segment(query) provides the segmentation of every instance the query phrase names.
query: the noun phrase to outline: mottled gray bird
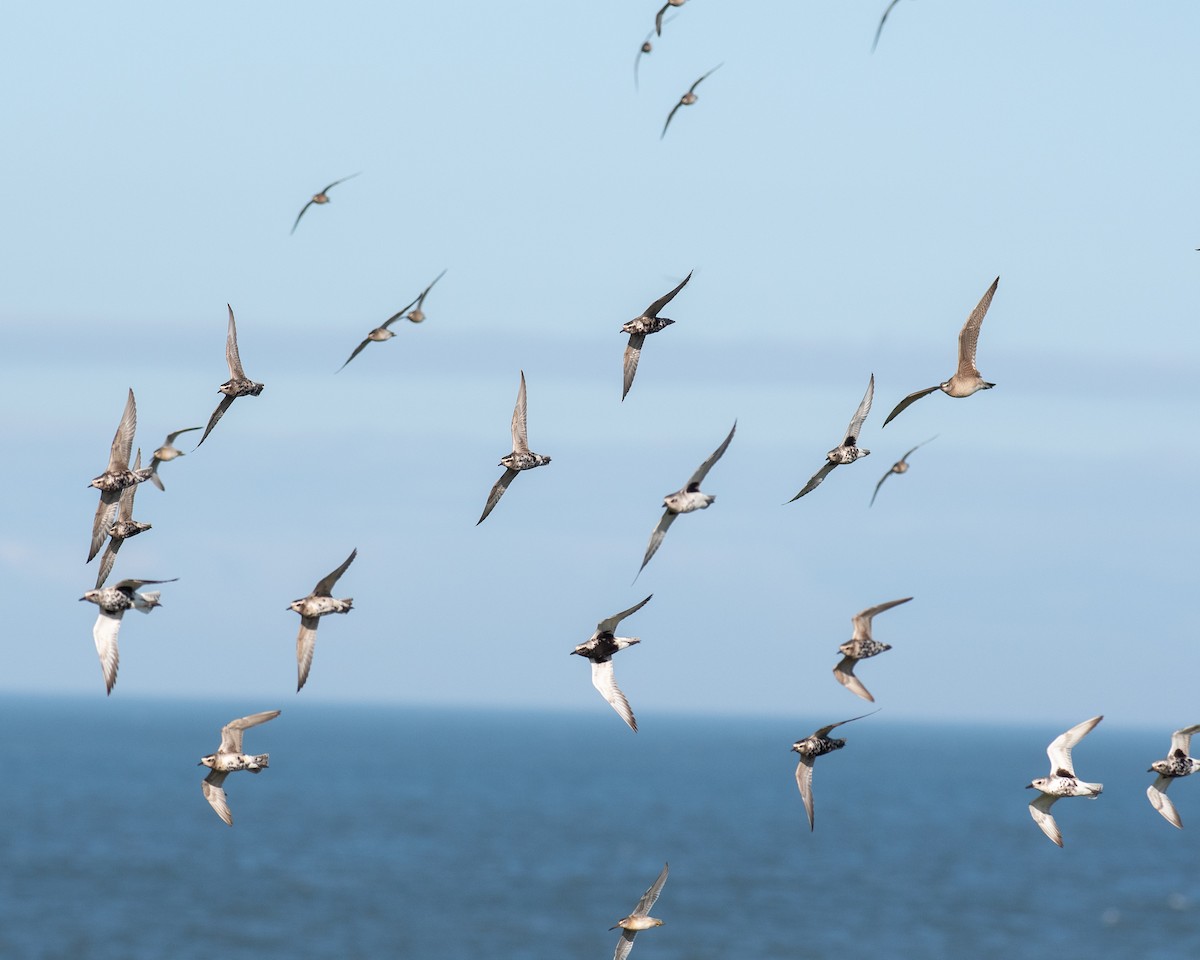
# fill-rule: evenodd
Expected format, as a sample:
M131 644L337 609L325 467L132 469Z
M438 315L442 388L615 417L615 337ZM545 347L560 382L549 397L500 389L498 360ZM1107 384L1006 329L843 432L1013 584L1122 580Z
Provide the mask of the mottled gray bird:
M638 366L641 350L646 336L659 332L676 321L666 318L660 318L658 314L679 292L691 279L692 271L681 282L665 295L649 305L642 314L623 324L621 328L622 332L630 335L624 355L623 364L624 376L622 402L630 390Z
M985 293L962 327L959 336L958 365L955 374L945 382L910 394L900 401L883 422L884 427L900 413L917 400L939 389L953 398L965 398L981 390L990 389L996 384L983 380L976 366L976 350L981 326L997 288L998 276Z
M347 177L336 180L325 187L312 197L304 206L299 213L290 232L293 234L305 212L314 204L321 205L329 203L328 192L335 186L359 175L361 171Z
M114 565L117 553L124 541L150 529L150 524L134 520L132 516L133 501L138 487L135 483L121 491L117 519L109 529L109 541L101 559L95 588L99 590L103 585ZM135 461L134 472L141 472L141 452L139 448Z
M837 727L874 714L877 710L871 713L835 723L822 727L809 736L794 743L790 750L798 753L800 757L796 770L795 777L810 824L810 831L814 829L814 805L812 788L813 764L816 757L845 747L846 740L841 738L832 738L827 735Z
M697 79L675 105L668 115L662 132L660 135L660 139L664 138L672 118L680 107L694 104L698 98L695 92L696 87L705 79L713 73L724 64L720 63Z
M676 517L681 514L705 509L715 501L715 496L701 492L699 487L710 470L726 451L735 433L737 422L736 419L730 432L718 448L697 469L683 488L665 496L663 501L664 513L651 535L638 576L658 549L666 533Z
M121 581L114 586L87 591L79 600L97 604L100 612L93 629L93 638L100 660L107 693L110 694L116 681L119 665L118 635L123 614L131 608L147 614L159 605L160 591L137 592L143 585L175 582L176 577L170 580L145 580L129 579Z
M874 38L872 46L872 53L874 53L878 43L883 27L890 13L900 0L890 0L881 17Z
M587 641L577 645L571 654L583 656L591 661L593 686L636 734L637 723L628 701L615 682L611 657L617 652L640 642L640 637L614 637L614 632L622 620L639 610L652 598L652 594L635 605L598 623L595 631Z
M392 323L402 318L408 319L413 323L422 323L426 316L422 310L422 306L426 297L434 285L447 271L443 270L414 300L386 320L383 324L369 332L365 339L357 346L339 370L343 369L352 360L371 342L380 342L388 340L394 337L395 333L388 328Z
M122 490L149 479L151 472L149 468L133 470L129 469L133 438L136 430L136 405L132 388L128 393L127 401L110 449L110 457L105 472L92 479L88 485L100 490L100 501L94 517L93 528L87 562L91 561L101 548L117 515Z
M1040 791L1040 795L1029 804L1031 816L1049 839L1059 846L1063 846L1062 836L1050 810L1059 798L1081 796L1094 799L1103 791L1103 784L1083 781L1076 777L1073 767L1071 753L1072 748L1104 718L1100 715L1078 724L1054 739L1046 750L1050 760L1050 776L1035 779L1026 787Z
M519 389L511 423L512 452L502 457L498 465L507 467L505 472L492 488L481 516L477 522L478 526L490 514L513 480L519 472L550 464L551 457L533 453L529 450L527 436L527 400L525 379L522 369Z
M269 766L269 754L251 755L243 753L243 736L246 729L262 724L278 716L281 710L273 710L253 714L230 722L222 728L220 745L217 752L201 758L199 764L210 768L210 772L202 782L202 790L206 799L220 818L228 825L232 826L232 816L222 784L229 773L244 770L257 774Z
M888 477L894 474L898 475L907 472L910 466L907 461L908 457L919 448L937 437L936 435L908 450L897 462L895 462L891 467L881 478L878 482L873 493L869 506L872 506L881 486Z
M1200 769L1200 761L1189 757L1191 736L1200 730L1200 725L1193 725L1176 731L1172 735L1170 748L1167 758L1153 762L1147 772L1153 772L1158 774L1156 781L1147 788L1147 796L1154 808L1169 822L1178 828L1182 828L1181 818L1166 792L1171 783L1178 778L1189 776Z
M857 408L847 429L845 437L839 445L827 453L826 458L827 462L789 502L794 502L818 487L836 466L851 463L860 458L870 454L870 450L856 446L861 429L870 409L873 398L874 382L872 373L865 395Z
M320 580L309 595L290 604L289 608L300 615L301 621L296 647L298 670L298 680L297 693L304 685L308 676L315 648L316 635L320 617L332 613L346 614L352 609L353 598L337 599L331 596L334 586L356 557L356 548L340 566Z
M623 931L614 953L614 960L624 960L629 955L637 932L662 925L664 921L649 916L649 912L656 901L667 878L669 865L665 863L664 867L655 881L645 892L632 912L617 922L610 930L619 928Z
M855 694L865 700L874 702L874 698L861 682L854 674L854 669L858 661L872 657L890 649L892 645L874 640L872 636L872 620L874 616L901 604L909 602L911 597L886 602L866 609L852 617L853 631L852 639L839 647L839 651L843 654L843 658L833 669L833 673L838 682Z
M163 445L156 449L153 453L150 467L151 471L150 481L160 490L165 492L165 488L158 474L159 463L168 462L185 454L173 445L177 437L185 433L202 429L197 427L185 428L168 434Z
M230 378L217 389L225 396L214 411L197 446L201 445L215 426L232 404L235 399L242 396L259 396L264 388L264 384L255 382L247 378L243 369L238 350L236 325L231 307L227 303L228 321L226 355Z

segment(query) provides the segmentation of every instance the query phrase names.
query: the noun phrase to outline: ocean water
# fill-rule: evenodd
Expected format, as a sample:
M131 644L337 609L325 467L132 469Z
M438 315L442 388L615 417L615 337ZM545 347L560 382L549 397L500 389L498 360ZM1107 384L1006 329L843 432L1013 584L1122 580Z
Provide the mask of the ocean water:
M1081 777L1106 783L1100 800L1064 799L1054 809L1067 846L1055 848L1029 818L1026 782L1047 772L1046 743L1068 726L995 728L892 722L884 712L842 728L848 746L815 762L816 831L810 833L794 780L793 740L859 711L850 697L843 716L751 719L644 714L636 736L598 699L590 713L524 713L271 703L133 701L11 698L0 704L5 803L0 839L0 957L144 960L395 957L456 959L610 957L618 936L607 928L631 909L667 860L672 872L653 912L665 925L637 936L638 960L726 958L1183 958L1200 956L1200 776L1171 788L1186 829L1171 828L1146 802L1147 765L1165 754L1170 732L1098 727L1074 752ZM281 717L246 734L246 750L272 754L269 771L232 774L226 783L234 828L221 824L201 795L199 757L216 749L220 726L236 716L277 707Z

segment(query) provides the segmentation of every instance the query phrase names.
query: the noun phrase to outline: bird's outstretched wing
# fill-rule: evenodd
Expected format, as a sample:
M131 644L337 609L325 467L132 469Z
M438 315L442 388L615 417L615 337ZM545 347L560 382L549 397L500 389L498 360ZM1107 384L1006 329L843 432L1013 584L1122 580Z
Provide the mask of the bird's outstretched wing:
M651 594L633 606L619 613L600 621L597 625L596 630L597 633L612 633L625 618L638 611L652 598L653 594Z
M602 661L592 661L592 684L636 734L637 724L632 710L626 698L616 683L613 670L612 659Z
M107 694L110 694L115 684L119 667L118 635L121 621L121 614L114 615L102 610L93 626L93 636L96 649L99 656Z
M229 319L227 337L226 356L231 379L246 379L238 351L237 334L234 316L231 306L227 304Z
M976 349L981 326L997 288L999 277L997 277L985 293L964 324L959 336L959 353L957 375L961 377L978 377L979 373L976 367Z
M1075 776L1071 753L1072 748L1103 719L1103 714L1080 723L1054 739L1047 748L1047 752L1051 765L1051 775L1060 775Z
M861 698L870 702L874 702L874 698L854 673L854 668L857 662L856 658L845 656L833 669L833 674L839 683Z
M792 503L809 493L822 483L823 481L832 471L838 464L827 461L796 495L787 502Z
M726 451L736 431L737 422L736 419L730 432L713 454L701 464L688 481L688 487L702 483L707 474Z
M209 421L196 448L203 444L203 443L212 430L232 404L236 398L226 395L219 403L211 416Z
M872 53L875 52L884 24L893 7L900 1L898 0L890 0L890 2L884 11L879 22L872 46Z
M802 753L796 769L796 780L810 825L810 831L814 829L814 807L812 789L813 767L813 757Z
M884 427L909 406L917 400L939 389L941 385L939 384L928 388L911 393L898 403L885 420L882 426Z
M245 730L266 722L280 715L281 710L271 710L257 713L231 721L222 728L221 735L221 743L218 753L242 753L243 734Z
M1169 822L1176 827L1182 829L1182 824L1180 816L1166 793L1172 779L1159 775L1154 783L1147 788L1147 795L1153 807Z
M485 507L476 525L481 524L495 507L513 480L519 472L510 468L506 468L505 473L499 478L490 491Z
M202 791L206 799L220 818L228 825L232 827L232 816L222 784L227 776L226 772L211 770L207 777L202 782Z
M1029 809L1032 817L1046 836L1059 846L1063 846L1062 836L1054 818L1049 811L1059 797L1046 794L1039 794L1037 798L1029 803Z
M622 401L625 399L632 385L640 357L640 353L645 340L645 334L629 334L629 340L624 353L623 366L624 375Z
M522 453L529 453L527 437L527 398L525 378L522 370L520 376L520 384L511 424L511 431L513 447L513 452Z
M665 535L671 524L678 515L666 509L663 515L651 534L641 567L639 568L638 576L645 567L658 549Z
M654 882L645 892L632 912L629 916L647 916L658 898L665 883L669 872L669 864L665 863L664 867Z
M680 283L669 292L649 305L643 315L650 318L657 318L658 314L683 288L690 280L694 271L689 271L689 273Z
M320 580L314 588L313 595L318 596L331 596L334 586L356 557L357 552L356 547L343 563L333 571Z
M127 401L110 449L110 458L106 472L116 473L128 469L137 420L136 413L136 405L132 388L128 393Z
M302 617L297 639L296 651L298 668L298 676L297 693L301 690L305 684L310 670L315 648L315 644L319 619L315 617Z
M351 361L371 342L371 337L366 338L356 347L348 358L336 372L340 372Z
M865 609L852 617L853 631L853 639L865 639L870 637L872 619L876 615L901 604L911 601L912 597L890 601Z
M864 422L869 413L873 398L874 386L873 372L870 378L868 387L849 424L844 442L848 444L856 444Z

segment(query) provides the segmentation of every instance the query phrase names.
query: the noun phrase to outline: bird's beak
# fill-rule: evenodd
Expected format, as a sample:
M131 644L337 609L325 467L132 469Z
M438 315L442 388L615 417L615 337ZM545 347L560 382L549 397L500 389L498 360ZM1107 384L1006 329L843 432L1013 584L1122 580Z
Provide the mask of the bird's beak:
M79 601L83 601L86 600L86 597L81 597L80 596Z
M1154 768L1149 768L1146 772L1148 773L1155 772L1153 769Z
M1033 788L1034 785L1031 783L1027 785L1026 784L1026 789Z

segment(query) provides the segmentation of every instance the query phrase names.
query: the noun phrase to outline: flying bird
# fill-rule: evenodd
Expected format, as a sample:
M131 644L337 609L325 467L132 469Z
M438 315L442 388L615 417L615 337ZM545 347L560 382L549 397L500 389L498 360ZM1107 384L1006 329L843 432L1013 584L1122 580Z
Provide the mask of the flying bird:
M232 404L235 399L242 396L259 396L264 388L264 384L255 382L247 378L244 372L238 351L237 334L234 316L231 306L227 305L229 319L228 324L226 355L230 378L217 391L225 395L214 411L197 446L201 445L215 426Z
M861 429L870 409L873 398L874 379L872 374L865 394L854 414L846 432L845 439L835 448L827 453L826 458L827 462L789 502L794 502L818 487L836 466L851 463L860 458L870 454L869 450L857 446Z
M666 318L661 318L657 315L691 279L692 270L687 276L669 292L649 305L642 314L622 325L621 331L630 335L624 355L623 365L624 375L622 402L630 390L640 358L640 353L646 336L659 332L676 321Z
M630 952L637 932L662 925L664 921L649 916L649 912L656 901L668 876L668 866L665 862L663 869L652 885L645 892L632 912L617 922L610 930L619 928L623 931L614 953L614 960L624 960Z
M839 647L839 651L843 654L843 658L833 669L833 673L838 682L864 700L874 702L874 698L861 682L854 674L854 668L858 661L872 657L890 649L892 645L874 640L872 636L872 620L874 616L901 604L909 602L911 597L886 602L866 609L852 617L853 629L852 639Z
M482 514L476 525L481 524L495 507L519 471L528 470L551 463L551 457L533 453L529 450L527 436L527 403L525 378L522 369L519 389L511 423L512 452L501 458L499 465L507 467L505 472L492 488L490 492Z
M102 547L117 514L122 491L150 478L151 472L149 468L133 470L129 469L133 438L136 430L136 405L132 388L128 393L127 401L110 449L110 457L105 472L92 479L88 485L100 490L100 500L94 517L93 528L87 562L91 561Z
M124 541L150 529L150 524L134 520L132 516L133 501L138 487L135 483L121 491L117 520L109 528L109 542L101 559L95 589L99 590L111 571L116 559L116 555ZM137 474L141 469L141 452L139 448L133 471Z
M831 738L827 735L837 727L874 714L877 710L871 713L835 723L822 727L809 736L795 742L790 750L798 753L800 757L795 774L797 783L810 824L810 831L814 829L814 808L812 788L813 764L816 757L845 747L846 740L841 738Z
M290 232L293 234L305 212L314 204L321 205L325 204L329 202L328 191L339 184L360 175L358 172L342 179L336 180L325 187L312 197L304 206L299 213Z
M674 106L667 117L660 139L664 138L668 127L677 110L682 106L694 104L698 98L694 92L696 88L700 83L723 65L723 62L704 74L692 84L689 89Z
M257 774L269 766L269 754L251 755L243 753L243 737L245 730L264 723L278 716L281 710L273 710L253 714L230 722L222 728L220 745L217 752L201 758L199 764L210 768L210 772L202 782L203 794L216 813L227 825L232 826L232 816L222 784L229 773L244 770Z
M872 46L872 53L874 53L876 48L883 28L888 16L893 8L900 0L891 0L884 11L879 22Z
M1178 828L1182 828L1181 818L1166 792L1171 783L1176 779L1189 776L1200 769L1200 761L1189 757L1191 736L1200 730L1200 725L1193 725L1176 731L1172 734L1170 750L1166 759L1153 762L1147 772L1153 772L1158 774L1156 781L1147 788L1147 795L1154 808L1169 822Z
M93 638L100 660L107 693L111 694L116 681L119 665L118 635L123 614L131 608L147 614L154 608L161 605L159 601L160 591L137 592L143 585L176 582L174 578L170 580L143 580L129 579L121 581L114 586L87 591L80 599L97 604L100 612L93 629Z
M635 605L598 623L595 631L589 639L575 647L571 654L583 656L592 662L592 684L633 731L637 733L637 723L628 701L616 684L611 657L617 652L640 642L640 638L615 637L614 632L621 621L639 610L652 598L651 594Z
M1101 714L1073 727L1053 740L1047 750L1050 761L1050 776L1035 779L1026 787L1040 791L1040 795L1029 804L1031 816L1049 839L1059 846L1063 846L1062 836L1050 811L1054 803L1062 797L1084 796L1094 800L1103 791L1103 784L1083 781L1076 777L1073 767L1071 753L1072 748L1104 718Z
M907 472L910 466L907 462L907 458L914 452L922 446L936 438L936 435L910 449L881 477L876 486L870 502L869 507L872 506L880 488L886 479L890 476L894 474L898 475Z
M301 624L297 640L296 650L298 669L298 680L297 693L304 685L308 676L314 652L319 618L330 613L346 614L352 609L353 598L337 599L331 596L334 586L356 557L356 548L340 566L320 580L307 597L293 601L288 608L301 615Z
M976 366L976 351L981 325L996 291L999 280L998 276L985 293L962 327L959 336L958 367L954 375L945 382L910 394L897 404L885 420L883 427L915 401L939 389L953 398L965 398L981 390L993 388L995 384L983 380Z
M715 496L701 492L699 487L710 470L725 452L735 433L737 424L736 419L730 432L713 454L700 465L683 488L665 496L663 501L664 513L651 535L638 576L648 563L658 549L666 533L676 517L681 514L705 509L715 501Z
M165 488L158 474L159 463L171 461L185 454L174 446L174 440L184 433L202 429L198 426L190 428L185 428L168 434L163 445L158 448L153 452L150 466L151 472L150 481L161 491L165 492Z
M355 349L339 370L343 369L352 360L371 342L381 342L393 338L396 334L388 328L392 323L402 318L408 319L413 323L420 323L427 317L422 310L423 303L432 288L446 271L444 269L416 298L369 333L366 337Z

